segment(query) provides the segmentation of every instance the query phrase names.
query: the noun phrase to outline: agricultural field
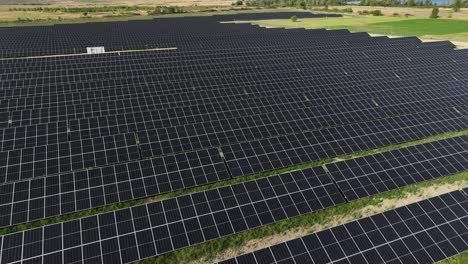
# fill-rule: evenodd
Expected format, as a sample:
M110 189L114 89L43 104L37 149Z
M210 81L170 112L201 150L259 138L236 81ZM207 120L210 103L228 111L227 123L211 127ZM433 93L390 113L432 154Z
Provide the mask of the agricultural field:
M366 16L348 16L348 17L317 19L301 19L295 22L288 20L274 20L252 21L253 24L269 27L306 28L348 29L354 32L366 32L394 36L416 36L425 39L447 40L464 42L468 42L468 20L442 19L416 18L394 17L380 16L382 17Z
M42 5L11 5L2 7L5 14L0 31L0 235L0 263L219 263L223 264L278 263L421 263L462 264L468 259L468 49L459 49L447 39L468 43L468 19L430 19L423 16L365 16L349 13L310 12L288 8L271 9L224 6L181 5L183 12L165 7L154 14L151 2L77 1L55 3L51 1ZM21 22L14 17L23 14Z

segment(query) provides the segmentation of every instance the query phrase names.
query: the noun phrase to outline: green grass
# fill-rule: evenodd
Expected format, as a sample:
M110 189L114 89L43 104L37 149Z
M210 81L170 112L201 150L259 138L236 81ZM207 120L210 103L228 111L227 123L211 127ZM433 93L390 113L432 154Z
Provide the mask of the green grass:
M221 255L227 250L240 247L250 241L284 233L290 230L297 230L303 228L307 228L316 225L327 227L330 220L340 217L350 216L354 219L358 219L362 216L354 212L370 205L376 206L380 206L384 200L397 200L405 197L409 194L417 193L419 189L435 186L442 184L452 184L461 182L464 186L468 186L468 172L464 172L434 180L428 181L369 197L354 201L317 212L307 214L247 231L186 248L170 253L156 257L145 259L139 263L186 263L196 260L203 260L206 262L213 262L214 257ZM459 262L450 262L450 264L454 264ZM386 211L391 208L385 208Z
M396 17L350 16L352 17L334 18L308 19L300 19L297 23L290 20L266 20L254 21L251 23L265 26L276 27L301 28L316 28L339 29L347 29L354 32L365 32L390 35L405 36L431 37L435 39L445 39L461 41L468 41L468 20L436 19L406 18Z
M466 251L462 253L454 256L442 261L438 262L438 264L464 264L468 263L468 251Z
M387 22L375 23L371 24L371 29L373 27L380 28L384 28L388 31L389 29L397 34L413 35L417 36L432 35L441 35L468 32L468 20L435 19L409 19L407 20L391 21Z

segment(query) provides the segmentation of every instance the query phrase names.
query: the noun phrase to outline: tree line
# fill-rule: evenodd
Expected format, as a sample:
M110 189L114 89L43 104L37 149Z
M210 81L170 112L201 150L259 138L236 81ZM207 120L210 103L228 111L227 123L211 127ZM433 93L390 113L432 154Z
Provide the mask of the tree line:
M309 6L315 6L338 5L346 5L346 0L249 0L245 3L249 6L273 7L300 7L305 8Z

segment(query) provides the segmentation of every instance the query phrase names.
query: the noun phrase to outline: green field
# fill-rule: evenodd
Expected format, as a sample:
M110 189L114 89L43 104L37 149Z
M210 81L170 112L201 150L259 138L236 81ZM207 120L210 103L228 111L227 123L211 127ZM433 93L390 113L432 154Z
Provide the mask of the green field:
M315 19L301 19L296 22L289 20L269 20L253 21L254 24L271 27L306 28L348 29L354 32L364 32L400 36L416 36L424 38L428 38L468 42L468 20L438 19L407 18L397 17L383 17L361 16L350 16L352 17Z

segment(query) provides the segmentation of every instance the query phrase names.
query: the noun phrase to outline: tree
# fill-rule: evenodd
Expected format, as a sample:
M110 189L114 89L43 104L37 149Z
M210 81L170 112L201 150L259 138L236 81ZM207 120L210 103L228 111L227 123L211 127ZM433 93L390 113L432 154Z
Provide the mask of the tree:
M292 22L297 22L297 16L295 15L294 14L291 18Z
M455 0L453 5L452 7L454 12L459 12L462 7L463 7L463 3L462 0Z
M432 12L430 18L434 18L435 19L439 17L438 15L439 13L439 9L438 7L434 7L432 10Z

